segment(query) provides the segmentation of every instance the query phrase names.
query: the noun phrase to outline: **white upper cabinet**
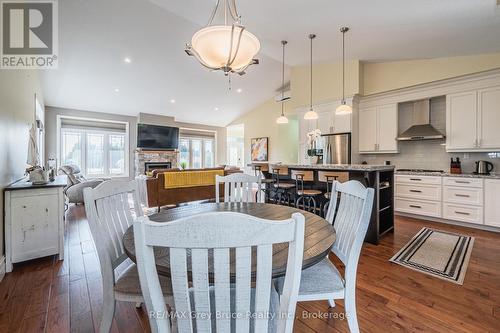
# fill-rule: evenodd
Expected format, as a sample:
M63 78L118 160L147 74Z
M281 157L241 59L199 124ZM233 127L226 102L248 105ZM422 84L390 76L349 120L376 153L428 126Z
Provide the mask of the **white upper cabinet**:
M472 92L469 92L447 95L447 104L446 119L447 133L446 146L447 150L475 149L477 145L477 126L476 122L477 116L477 95L476 90Z
M485 89L447 95L447 138L446 145L447 151L490 151L493 149L500 149L500 132L497 127L500 122L500 87L494 87Z
M398 128L398 110L397 105L387 105L378 108L378 152L397 152L397 142L396 140Z
M391 104L380 106L360 109L359 116L359 153L397 153L397 141L396 141L398 126L398 115L397 104Z
M480 149L500 149L500 132L499 128L500 120L500 86L492 88L478 91L478 129L479 133L478 138L478 145Z
M334 114L331 112L318 112L318 118L315 122L316 126L316 128L320 130L322 134L328 134L333 133L334 123Z
M359 152L371 152L377 150L377 138L378 134L377 127L377 108L368 108L360 111L359 116Z

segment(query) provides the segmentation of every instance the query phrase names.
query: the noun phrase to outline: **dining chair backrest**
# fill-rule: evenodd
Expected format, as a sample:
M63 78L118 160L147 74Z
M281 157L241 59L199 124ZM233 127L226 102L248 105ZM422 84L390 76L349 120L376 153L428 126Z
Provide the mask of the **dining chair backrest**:
M225 176L216 175L216 202L220 202L220 184L224 184L224 202L256 202L254 201L261 202L261 178L257 176L253 176L242 173L235 173ZM254 190L256 191L256 195L254 194Z
M125 232L132 224L135 218L144 215L140 203L138 185L136 180L128 181L109 180L102 183L93 189L89 188L84 188L84 197L86 214L94 241L98 254L101 267L101 272L104 279L114 278L113 272L115 268L121 264L127 257L124 251L122 238ZM132 196L133 206L133 212L130 206L129 198L130 194ZM105 285L110 281L104 281Z
M343 183L337 181L333 183L329 208L326 217L327 221L332 222L336 232L336 240L332 248L332 250L335 254L346 266L345 274L346 280L356 274L356 270L363 242L371 219L374 196L374 189L365 187L358 181L353 180Z
M148 177L145 175L140 175L135 177L136 181L137 181L139 194L140 202L144 207L148 207L148 202L147 185L147 181Z
M276 316L278 332L292 332L302 264L304 239L304 216L299 213L293 214L290 219L279 221L261 219L249 215L232 212L217 212L196 215L166 223L150 222L147 217L141 217L134 224L134 235L137 261L141 286L146 305L149 313L164 314L166 309L162 295L156 268L153 247L169 247L171 277L176 313L184 314L176 317L179 332L193 332L195 326L197 332L210 332L214 319L217 332L249 332L251 320L255 332L268 332L268 318L264 316L256 316L252 320L246 314L264 314L269 311L272 282L272 266L273 244L288 243L288 257L283 296L279 298L279 312ZM166 316L150 316L150 323L153 332L171 332ZM210 252L213 256L213 287L209 287L208 257ZM255 296L251 305L252 286L252 264L256 265ZM188 277L188 267L191 267L192 287L190 288ZM256 246L256 262L252 263L252 250ZM212 313L218 314L210 319L205 319ZM235 275L234 281L229 277L232 271ZM194 319L189 315L195 313ZM190 261L186 258L190 253ZM213 294L214 302L210 299Z

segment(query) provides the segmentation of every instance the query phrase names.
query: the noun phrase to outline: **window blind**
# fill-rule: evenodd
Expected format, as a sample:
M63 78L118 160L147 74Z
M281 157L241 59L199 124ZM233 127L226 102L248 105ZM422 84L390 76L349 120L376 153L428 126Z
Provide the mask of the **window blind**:
M202 131L191 129L183 129L181 128L179 134L180 132L180 137L187 138L200 138L215 139L215 132L206 131Z
M126 129L126 124L118 122L110 122L89 120L85 119L65 118L61 118L61 128L72 128L77 129L96 130L100 130L100 131L104 130L125 133Z

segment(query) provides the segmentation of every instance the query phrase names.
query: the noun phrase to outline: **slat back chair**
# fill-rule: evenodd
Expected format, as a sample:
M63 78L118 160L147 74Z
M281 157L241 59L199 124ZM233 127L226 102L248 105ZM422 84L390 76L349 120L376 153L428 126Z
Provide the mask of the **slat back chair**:
M138 184L138 187L140 202L144 207L148 207L148 203L147 186L147 178L149 178L145 175L140 175L135 178Z
M359 182L354 180L343 183L336 181L333 184L329 208L325 219L334 225L336 233L336 240L332 248L332 252L345 264L345 272L344 276L345 284L344 290L345 308L348 315L348 322L351 332L358 332L359 330L356 313L355 298L356 280L357 268L362 246L371 218L374 196L374 189L365 187ZM331 304L334 304L333 299L331 299ZM337 198L340 197L339 203Z
M118 281L115 276L115 269L128 258L124 251L122 239L124 233L134 220L134 215L138 217L144 215L140 203L138 186L137 181L122 181L110 180L102 183L94 189L90 188L84 188L84 198L86 214L99 258L103 287L103 315L100 326L100 332L109 332L113 318L115 306L115 299L137 303L143 301L139 290L129 295L126 291L115 293L115 285ZM134 214L132 214L129 199L131 193L133 200ZM127 273L127 280L123 282L129 286L130 277ZM134 275L130 270L126 271ZM138 287L138 280L135 285Z
M222 176L216 175L216 203L220 202L220 183L224 184L224 202L240 203L255 202L261 202L262 198L261 183L261 178L257 176L253 176L242 173L234 173L226 176ZM254 197L254 187L257 194Z
M142 290L149 313L165 313L166 308L161 295L155 263L153 246L170 247L170 258L171 276L176 313L185 314L177 318L178 332L201 333L210 332L216 328L216 332L249 332L252 326L255 333L268 332L268 318L262 316L250 320L246 315L240 316L233 315L250 313L261 314L268 313L272 299L279 303L276 315L277 332L292 332L302 264L304 239L304 216L299 213L294 213L290 219L279 221L267 220L236 212L216 212L192 216L168 223L151 223L147 217L141 217L134 224L134 233L138 267ZM289 243L287 268L285 278L283 295L279 300L271 297L272 285L272 262L273 246L277 243ZM152 332L170 333L168 319L163 316L149 316ZM251 274L252 246L257 248L255 289L251 288ZM213 284L210 288L208 269L209 253L213 255ZM230 279L231 266L230 251L234 251L234 262L235 282ZM192 287L189 288L187 267L189 260L191 264ZM219 316L207 319L210 313L219 313ZM191 313L196 313L195 320L190 317ZM190 252L190 260L186 256Z

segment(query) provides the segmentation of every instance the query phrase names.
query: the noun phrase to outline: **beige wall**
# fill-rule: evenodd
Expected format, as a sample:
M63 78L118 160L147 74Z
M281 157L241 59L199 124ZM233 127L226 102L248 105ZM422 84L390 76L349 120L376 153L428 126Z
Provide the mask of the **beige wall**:
M37 72L29 70L5 70L0 70L0 211L3 212L3 206L4 202L3 193L3 188L7 185L23 177L26 165L29 129L31 124L34 120L35 106L35 94L37 94L40 102L43 103ZM3 255L3 244L4 238L3 233L4 215L2 212L2 226L0 229L0 251Z
M342 96L342 63L336 63L334 64L319 64L313 66L313 104L318 104L335 100L339 100ZM290 102L292 108L308 106L310 102L310 70L309 66L298 66L292 68L291 73L291 82L290 80L292 98ZM353 60L346 63L346 96L350 96L360 93L360 83L362 76L360 70L359 60Z
M250 152L251 138L264 137L269 137L269 161L273 162L296 163L298 159L298 123L296 115L289 114L290 110L290 102L285 102L285 111L289 120L289 124L276 124L276 118L280 115L281 109L280 104L274 101L274 99L270 99L258 107L236 120L231 124L244 124L244 147L245 165L251 162Z
M500 53L495 54L455 57L419 60L376 63L364 63L362 66L363 80L363 94L367 95L410 86L458 76L483 71L500 67Z

